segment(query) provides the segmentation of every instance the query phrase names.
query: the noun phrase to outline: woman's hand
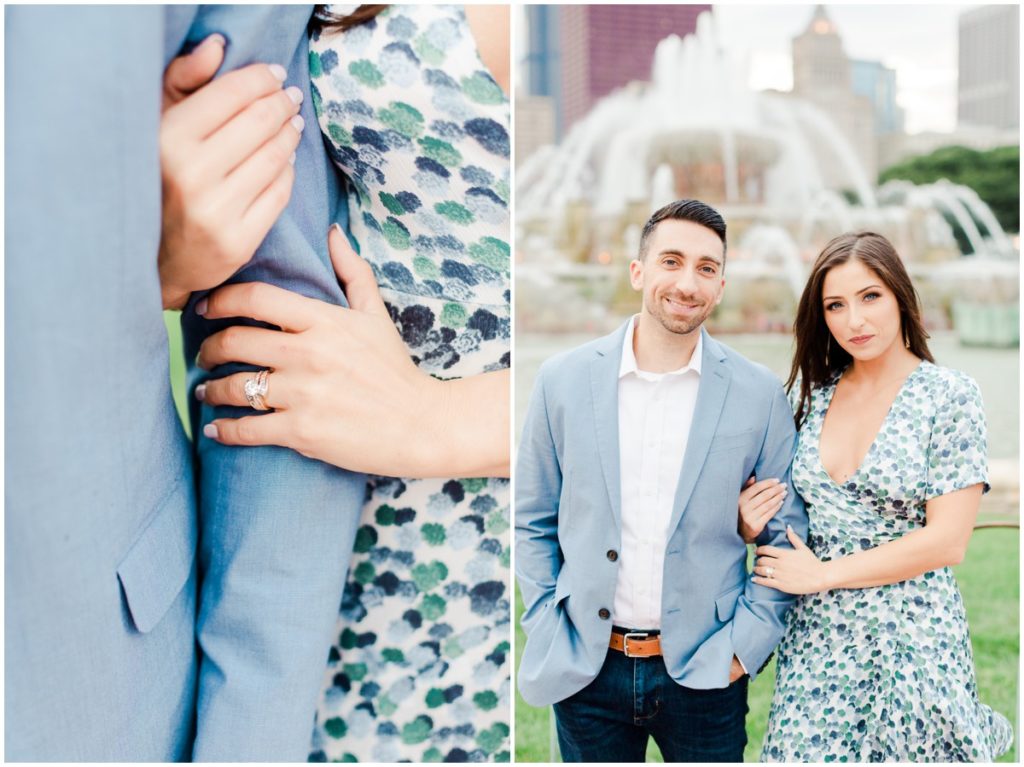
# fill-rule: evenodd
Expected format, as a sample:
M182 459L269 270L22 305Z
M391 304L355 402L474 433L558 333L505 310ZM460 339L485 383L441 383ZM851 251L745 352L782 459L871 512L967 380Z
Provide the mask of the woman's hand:
M352 308L342 308L262 283L235 284L218 289L195 307L206 318L249 317L282 327L282 331L236 326L210 336L201 346L198 364L206 370L233 360L271 369L265 404L276 411L266 415L216 420L206 426L203 434L227 445L284 445L310 457L356 471L403 477L508 475L508 372L488 373L458 381L442 382L420 371L413 362L380 296L371 267L353 251L337 225L328 233L331 258ZM243 372L197 386L196 396L208 404L246 406L245 383L255 375Z
M739 515L738 530L745 543L754 543L768 522L781 509L788 491L785 485L775 478L766 479L755 483L755 477L749 477L739 497Z
M297 87L282 89L287 72L279 65L255 64L226 74L210 83L224 56L224 38L213 34L189 54L174 59L165 71L160 139L162 187L162 231L158 261L164 308L183 308L191 292L219 286L250 259L289 200L294 177L292 163L304 122L298 114L303 92Z
M791 528L787 526L787 537L794 549L790 550L772 546L759 546L755 551L757 558L752 579L755 583L791 594L803 594L816 593L828 589L826 563L821 562Z

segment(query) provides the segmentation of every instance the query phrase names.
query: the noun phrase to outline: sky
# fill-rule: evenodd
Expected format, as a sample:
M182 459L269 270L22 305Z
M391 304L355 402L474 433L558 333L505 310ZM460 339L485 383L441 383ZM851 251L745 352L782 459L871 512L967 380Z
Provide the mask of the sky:
M905 128L908 133L927 131L949 132L955 128L957 107L957 22L959 16L969 5L826 5L826 12L835 24L847 55L852 58L880 61L897 72L897 102L905 111ZM750 58L750 85L757 90L768 88L787 90L792 88L791 39L805 30L814 7L806 5L741 5L725 4L714 7L723 46L748 50Z
M851 58L880 61L897 72L897 102L905 111L905 129L909 134L930 131L949 132L956 128L957 94L957 21L960 14L972 6L965 4L867 5L863 4L829 5L826 11L836 25L846 53ZM792 87L791 40L805 29L813 12L813 4L761 4L753 5L725 3L715 5L716 23L721 43L731 50L747 50L750 63L750 85L757 90L772 88L789 91ZM517 18L516 50L525 51L525 12Z

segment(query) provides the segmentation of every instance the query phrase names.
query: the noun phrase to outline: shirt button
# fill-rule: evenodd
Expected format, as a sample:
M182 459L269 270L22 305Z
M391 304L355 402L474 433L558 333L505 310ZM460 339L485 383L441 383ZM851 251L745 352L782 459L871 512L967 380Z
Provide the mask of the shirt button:
M610 611L605 608L600 608L598 612L599 619L606 620L610 618Z
M614 550L609 550L606 554L607 559L612 562L617 561L618 557L618 553Z

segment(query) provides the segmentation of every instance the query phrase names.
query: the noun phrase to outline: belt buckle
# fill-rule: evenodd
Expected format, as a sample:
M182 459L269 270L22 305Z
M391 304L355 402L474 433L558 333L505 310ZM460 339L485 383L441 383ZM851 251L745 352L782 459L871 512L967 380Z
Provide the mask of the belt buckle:
M640 640L649 638L649 633L645 632L628 632L623 635L623 647L624 655L628 658L637 656L630 655L629 646L629 641L631 638Z

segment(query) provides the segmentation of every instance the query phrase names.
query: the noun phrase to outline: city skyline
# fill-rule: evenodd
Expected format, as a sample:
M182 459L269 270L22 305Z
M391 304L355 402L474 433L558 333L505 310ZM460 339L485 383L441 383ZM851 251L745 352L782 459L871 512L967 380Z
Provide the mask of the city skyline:
M950 5L826 5L826 11L837 27L846 55L852 59L879 62L896 71L898 104L905 112L905 129L908 134L928 132L949 133L957 128L957 25L960 14L978 4ZM775 89L788 92L792 87L792 40L805 29L813 13L814 5L757 5L715 4L714 9L718 38L728 49L746 52L749 85L756 90ZM520 8L517 26L517 65L522 67L528 20ZM520 83L527 84L525 73L520 69ZM879 14L884 12L886 24L879 24Z

